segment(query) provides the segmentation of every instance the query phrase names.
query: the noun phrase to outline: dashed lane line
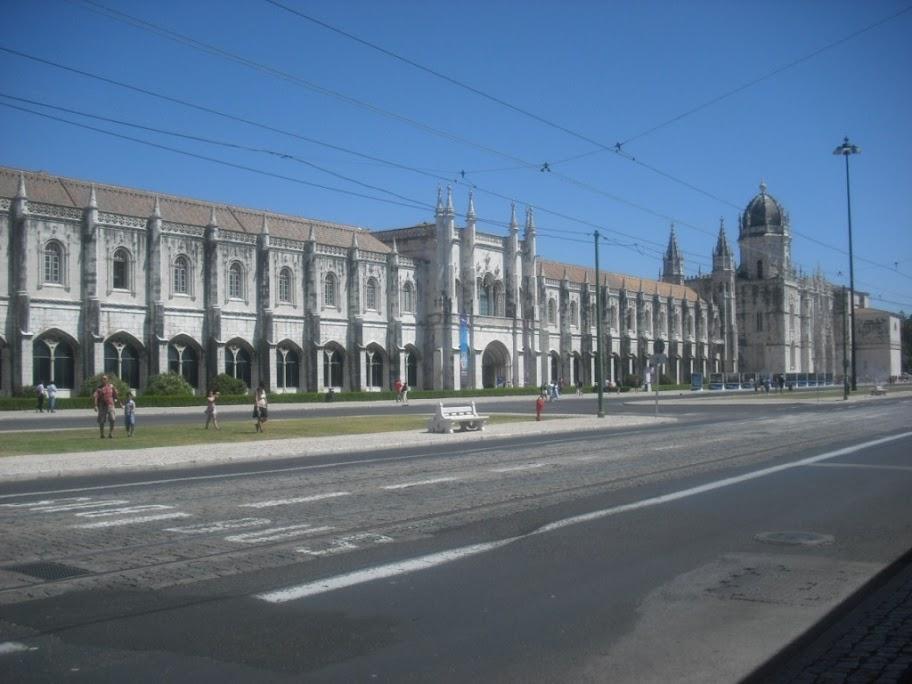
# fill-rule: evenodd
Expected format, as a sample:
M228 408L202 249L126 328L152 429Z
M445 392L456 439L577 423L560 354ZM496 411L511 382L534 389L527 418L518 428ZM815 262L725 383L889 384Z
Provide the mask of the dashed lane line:
M264 518L243 518L239 519L216 521L209 523L203 523L194 525L165 528L164 531L185 534L203 534L220 532L233 529L240 529L263 526L271 524L272 520Z
M74 515L77 517L91 518L102 517L109 517L117 515L127 515L155 510L162 510L173 509L174 506L158 504L149 504L121 508L79 512Z
M505 473L514 472L537 469L551 465L550 463L534 463L532 464L527 464L509 467L497 468L493 468L489 469L489 472L500 473Z
M396 490L441 483L446 482L450 482L458 480L460 478L452 477L445 477L441 478L436 478L427 480L410 482L384 486L381 489L388 490Z
M133 517L74 525L73 527L79 529L92 529L140 524L168 519L191 517L189 513L179 512L172 512L154 515Z
M35 507L28 509L32 512L48 513L69 512L88 509L99 508L129 504L129 500L107 500L105 501L89 502Z
M340 497L349 496L351 492L332 492L328 493L285 499L279 499L239 505L242 508L253 508L258 509L263 508L292 505L296 504L313 502L328 499Z
M20 652L39 650L38 648L33 646L29 646L20 642L8 641L0 643L0 655L7 655Z
M335 529L330 526L313 527L308 524L300 524L288 526L272 528L226 537L225 540L230 542L247 543L260 543L274 541L323 532Z
M890 470L912 472L912 466L899 466L891 465L869 464L841 463L818 463L813 465L816 467L841 468L853 468L879 470Z
M26 508L36 506L44 506L61 504L65 502L72 502L87 501L91 500L91 497L66 497L66 498L17 503L8 503L0 504L0 507L13 509Z

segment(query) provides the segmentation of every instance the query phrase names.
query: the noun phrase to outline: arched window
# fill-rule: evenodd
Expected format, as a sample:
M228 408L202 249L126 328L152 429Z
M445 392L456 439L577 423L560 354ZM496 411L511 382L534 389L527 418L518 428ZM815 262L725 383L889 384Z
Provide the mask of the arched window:
M61 244L55 241L50 241L45 245L44 254L44 282L51 284L64 284L63 257L64 252Z
M124 248L119 248L114 253L112 261L112 289L130 289L130 256L128 251Z
M570 324L573 326L578 326L579 323L578 318L578 303L573 299L570 303Z
M48 338L36 340L33 344L33 385L41 383L46 384L53 382L58 388L69 389L74 388L74 351L67 341Z
M410 282L406 282L403 287L402 294L402 309L403 313L414 313L414 290L412 285Z
M243 299L244 295L243 286L243 270L240 262L234 262L229 266L228 279L228 296L232 299Z
M378 292L377 281L373 278L369 278L365 290L365 305L368 310L378 310Z
M277 386L280 388L286 388L297 389L299 385L299 360L297 352L293 349L282 347L276 347Z
M406 355L406 383L413 388L418 386L418 368L417 355L413 352L409 351Z
M233 377L244 381L248 388L251 387L251 364L250 355L246 348L235 345L229 345L225 354L225 373Z
M280 270L278 282L278 297L280 302L285 303L291 303L292 301L291 295L292 279L292 270L286 267Z
M174 373L182 376L191 386L198 387L198 357L195 348L178 343L169 345L168 350L168 369L170 373Z
M324 305L330 307L336 307L336 278L333 273L329 273L325 276L324 283Z
M763 264L762 260L758 260L757 263L757 275L758 279L763 279L764 275L763 274Z
M627 308L627 317L626 326L629 331L634 329L634 312L632 308Z
M341 352L335 349L326 349L324 353L323 382L325 387L342 387L343 383L343 360Z
M367 350L367 386L370 388L383 388L383 358L381 352L374 350Z
M549 325L554 325L556 322L556 303L553 298L548 300L547 309L547 317Z
M106 373L114 374L132 388L139 388L139 355L131 344L115 340L104 343L104 368Z
M173 292L177 294L189 294L190 272L189 260L185 256L181 255L175 259L172 270L172 280Z
M501 317L505 317L505 302L504 289L502 283L498 281L494 284L493 291L494 302L493 313L496 316Z
M479 302L479 315L487 316L492 314L491 303L490 290L481 279L477 279L478 294Z

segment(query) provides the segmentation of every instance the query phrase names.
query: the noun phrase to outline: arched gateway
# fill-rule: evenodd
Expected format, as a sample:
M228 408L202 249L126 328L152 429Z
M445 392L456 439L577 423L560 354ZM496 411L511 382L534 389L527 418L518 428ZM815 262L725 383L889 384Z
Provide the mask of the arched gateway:
M485 349L482 358L482 386L485 388L504 386L507 382L512 380L509 374L510 366L510 357L507 349L501 342L495 341L489 344Z

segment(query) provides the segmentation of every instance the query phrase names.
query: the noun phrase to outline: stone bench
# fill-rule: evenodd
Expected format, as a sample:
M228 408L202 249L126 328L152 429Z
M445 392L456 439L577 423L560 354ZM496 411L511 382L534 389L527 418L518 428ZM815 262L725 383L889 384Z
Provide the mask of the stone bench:
M483 430L490 417L477 414L475 403L471 401L470 405L456 406L445 406L439 402L436 412L428 422L428 431L438 433L452 433L456 425L460 425L460 431L475 430Z
M883 396L887 394L887 390L881 385L877 385L871 390L870 394L873 396Z

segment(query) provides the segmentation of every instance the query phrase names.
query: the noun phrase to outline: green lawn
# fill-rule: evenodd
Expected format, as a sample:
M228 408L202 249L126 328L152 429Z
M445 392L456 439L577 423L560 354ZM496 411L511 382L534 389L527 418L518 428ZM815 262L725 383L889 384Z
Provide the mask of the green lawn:
M118 449L138 449L163 446L170 447L217 443L229 443L309 437L357 435L395 431L425 431L428 420L427 416L399 415L378 415L272 420L267 423L263 434L256 434L253 420L242 422L223 422L219 432L212 428L205 430L202 424L143 427L140 421L133 437L127 437L122 425L122 420L118 420L113 439L100 439L97 428L58 430L46 430L30 432L4 432L0 438L0 457L31 453L53 453L99 451ZM534 420L534 416L508 415L492 415L489 424Z

